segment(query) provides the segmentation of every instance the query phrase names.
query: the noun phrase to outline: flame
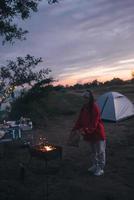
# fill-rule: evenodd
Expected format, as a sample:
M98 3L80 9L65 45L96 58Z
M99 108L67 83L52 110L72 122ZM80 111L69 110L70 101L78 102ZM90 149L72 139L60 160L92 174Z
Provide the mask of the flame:
M51 151L57 148L55 148L55 147L49 144L47 138L45 137L39 137L38 141L39 139L38 144L38 150L42 151L43 152Z
M55 150L53 149L57 149L55 147L48 145L43 145L45 146L41 146L39 150L43 152L50 151Z

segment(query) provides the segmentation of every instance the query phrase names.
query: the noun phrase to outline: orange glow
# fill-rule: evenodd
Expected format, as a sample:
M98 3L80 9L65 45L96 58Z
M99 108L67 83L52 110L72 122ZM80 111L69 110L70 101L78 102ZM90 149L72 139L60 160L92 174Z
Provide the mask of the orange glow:
M43 152L51 151L57 148L54 147L49 145L43 145L45 146L41 146L40 145L39 150Z
M115 72L115 74L112 70L112 72L108 71L106 72L100 69L100 71L94 69L94 70L85 71L84 73L84 71L80 71L80 72L74 75L71 75L67 77L66 76L64 80L62 76L61 80L60 78L59 81L54 84L55 86L58 85L65 85L63 86L69 85L69 86L73 85L77 83L83 84L89 82L91 82L96 79L99 81L104 82L110 80L114 78L119 78L123 80L127 80L132 78L131 70L126 68L125 70L120 70Z

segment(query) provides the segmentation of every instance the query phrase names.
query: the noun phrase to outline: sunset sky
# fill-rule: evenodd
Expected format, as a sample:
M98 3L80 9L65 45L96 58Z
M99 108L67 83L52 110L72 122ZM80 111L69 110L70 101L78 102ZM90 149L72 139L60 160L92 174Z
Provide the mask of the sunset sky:
M128 79L131 78L131 72L134 68L134 0L60 0L60 3L52 5L47 4L46 0L43 0L39 7L39 12L31 15L32 18L18 24L29 31L26 42L16 41L13 46L6 43L4 46L0 45L0 64L4 64L7 59L13 59L17 56L24 56L28 53L37 57L43 57L44 63L40 66L49 67L52 71L51 75L55 78L59 80L58 84L71 84L88 82L96 79L103 81L117 77L124 79Z

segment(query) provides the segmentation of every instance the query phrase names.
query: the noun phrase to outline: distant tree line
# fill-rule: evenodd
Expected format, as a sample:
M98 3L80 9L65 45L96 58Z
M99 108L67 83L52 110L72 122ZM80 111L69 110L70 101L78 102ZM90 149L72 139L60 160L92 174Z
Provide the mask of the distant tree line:
M129 84L133 83L134 85L134 72L132 78L133 79L127 80L123 80L119 78L114 78L111 80L103 82L97 80L97 79L92 81L92 82L85 83L81 84L80 83L74 84L73 86L65 85L67 86L60 85L56 86L56 90L62 90L66 88L69 89L79 89L94 88L106 86L114 86L127 84L131 83Z

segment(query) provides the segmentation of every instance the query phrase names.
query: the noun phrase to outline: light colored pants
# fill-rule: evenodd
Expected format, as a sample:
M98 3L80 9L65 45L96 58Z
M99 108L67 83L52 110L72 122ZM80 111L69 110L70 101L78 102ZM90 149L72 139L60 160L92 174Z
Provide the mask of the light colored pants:
M106 150L106 141L101 140L101 141L96 142L94 143L90 143L91 149L91 155L92 165L95 166L96 166L96 168L104 169L106 161L105 148Z

